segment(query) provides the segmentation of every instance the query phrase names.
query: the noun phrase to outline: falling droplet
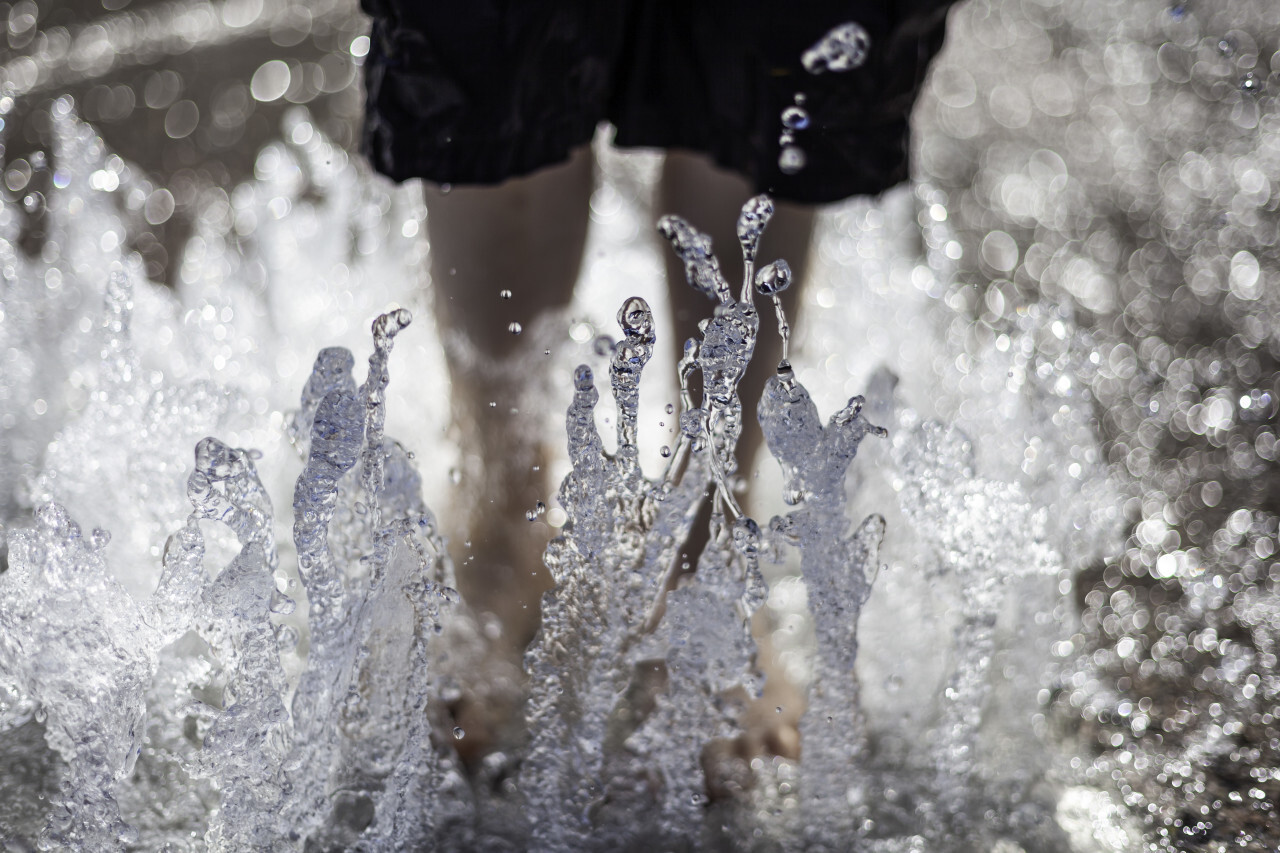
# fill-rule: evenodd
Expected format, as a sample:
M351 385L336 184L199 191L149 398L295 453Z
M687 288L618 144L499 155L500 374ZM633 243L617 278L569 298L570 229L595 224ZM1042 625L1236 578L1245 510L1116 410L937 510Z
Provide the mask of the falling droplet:
M508 300L512 299L512 292L508 289L502 289L499 294L500 298L504 300Z
M660 449L660 455L664 458L668 458L671 456L672 452L671 448L667 445L663 445Z
M460 740L464 738L466 733L464 729L460 727L453 727L453 734L456 740Z
M508 327L508 331L515 335L519 335L522 333L523 329L522 325L518 322L511 322Z
M675 409L674 404L668 403L665 407L665 412L669 415L674 413Z
M812 74L819 74L829 71L838 73L856 69L865 63L871 44L870 36L861 25L855 22L847 22L832 29L802 55L802 63L806 71Z
M803 150L795 146L789 146L782 148L779 157L779 167L780 171L787 175L792 175L797 173L803 169L806 163L806 157Z
M790 130L803 130L809 127L810 121L810 117L807 111L801 107L797 106L789 106L782 111L781 120L784 127Z
M538 516L542 515L546 513L547 507L543 501L540 500L535 503L535 511Z
M537 513L531 509L526 511L525 516L527 521L532 522L536 521L537 517Z

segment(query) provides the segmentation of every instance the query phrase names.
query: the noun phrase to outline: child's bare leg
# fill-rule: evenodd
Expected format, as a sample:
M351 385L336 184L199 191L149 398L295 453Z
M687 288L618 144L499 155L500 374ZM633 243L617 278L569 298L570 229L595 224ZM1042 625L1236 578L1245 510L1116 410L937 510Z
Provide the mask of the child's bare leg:
M534 367L547 361L529 335L513 333L511 323L530 329L543 314L565 307L571 299L585 243L593 179L590 149L575 150L569 161L493 187L425 187L430 245L429 255L437 322L444 339L452 384L452 414L464 459L458 516L450 520L461 591L473 606L499 615L516 650L522 647L536 630L540 596L550 583L540 558L546 540L545 525L528 523L524 513L548 498L541 460L538 413L519 411L522 385L539 379Z

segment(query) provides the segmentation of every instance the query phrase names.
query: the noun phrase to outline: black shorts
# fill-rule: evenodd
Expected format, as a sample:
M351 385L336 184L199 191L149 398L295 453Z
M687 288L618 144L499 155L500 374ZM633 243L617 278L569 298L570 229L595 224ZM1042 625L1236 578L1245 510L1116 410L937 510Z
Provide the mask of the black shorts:
M362 0L374 20L365 73L367 100L363 146L374 168L398 181L418 177L437 183L494 184L567 159L571 150L588 142L601 120L616 126L616 145L699 151L781 199L817 204L884 190L907 178L908 117L932 57L942 45L948 0L770 3L742 0ZM804 71L800 55L834 26L850 21L863 25L872 43L865 64L852 71L814 75ZM803 92L811 124L795 136L808 165L790 176L779 169L781 114Z

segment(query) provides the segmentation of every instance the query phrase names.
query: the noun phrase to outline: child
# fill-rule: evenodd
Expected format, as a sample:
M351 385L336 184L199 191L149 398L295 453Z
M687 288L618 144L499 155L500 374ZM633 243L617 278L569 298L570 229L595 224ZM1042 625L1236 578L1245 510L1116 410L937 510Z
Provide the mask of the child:
M458 578L470 604L498 614L520 648L536 629L539 595L549 584L539 558L544 542L532 538L523 514L548 492L538 462L538 437L525 434L510 413L521 364L537 360L529 341L508 328L515 317L525 326L567 305L578 277L593 186L589 142L601 120L616 127L615 145L667 149L658 197L659 212L678 214L711 236L728 281L742 280L734 226L742 203L757 192L770 192L779 208L764 238L759 263L785 256L802 283L815 205L888 189L907 178L908 117L930 61L942 44L948 0L776 3L735 0L469 0L457 3L416 0L362 0L374 20L366 72L367 102L364 148L374 167L395 180L424 179L437 326L443 331L453 386L453 416L463 438L464 455L482 461L483 473L473 495L470 551ZM806 68L801 56L833 29L853 22L865 33L865 60L849 70ZM684 283L682 265L668 252L667 274L676 328L669 338L678 350L712 306ZM750 412L778 358L776 338L766 335L739 390ZM740 446L744 460L759 446L759 431L750 416ZM798 106L804 112L791 114L788 145L781 144L783 110ZM783 300L794 304L797 286Z

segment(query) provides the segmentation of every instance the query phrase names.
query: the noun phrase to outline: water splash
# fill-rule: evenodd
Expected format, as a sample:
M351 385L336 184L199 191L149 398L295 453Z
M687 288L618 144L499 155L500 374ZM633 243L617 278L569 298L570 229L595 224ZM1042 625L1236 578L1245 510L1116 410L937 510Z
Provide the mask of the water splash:
M738 232L748 269L736 300L703 235L676 219L663 223L696 287L716 302L715 313L680 359L680 435L657 477L639 469L639 383L657 340L652 312L642 299L627 299L618 315L623 339L608 349L619 449L608 455L594 424L598 395L590 370L578 369L567 424L572 470L560 493L568 521L546 557L558 585L544 603L544 630L529 653L528 741L496 739L462 758L487 732L455 715L486 697L487 633L453 598L451 572L409 455L384 434L388 354L408 314L394 311L377 322L367 380L358 387L350 351L321 350L294 415L277 423L304 460L295 488L293 543L278 536L255 454L214 439L238 396L208 382L181 386L147 368L147 352L129 349L130 302L152 311L126 264L113 270L87 246L80 271L100 267L106 309L93 350L67 362L103 361L90 375L90 404L64 428L41 483L94 509L110 491L71 450L103 453L105 481L135 482L134 472L180 444L189 461L159 465L144 497L169 544L118 567L114 555L143 525L125 516L115 538L80 534L54 510L48 531L14 531L14 568L0 576L0 594L17 605L0 613L0 679L5 703L52 720L66 776L84 792L54 814L48 831L92 838L97 849L199 841L208 848L475 849L567 849L698 844L752 848L923 849L922 828L884 821L895 810L878 796L891 785L904 789L940 827L953 827L983 799L955 799L981 772L970 705L990 694L956 680L954 725L933 745L937 761L904 785L868 760L855 666L860 613L879 567L883 519L849 524L846 471L872 427L856 397L826 423L786 361L758 410L771 448L783 466L787 512L762 529L732 499L742 408L736 387L760 329L751 291L774 298L781 336L790 328L775 299L790 279L783 263L752 272L755 246L772 205L761 197L744 208ZM797 547L818 644L801 732L801 763L741 755L760 685L754 629L773 618L765 572ZM1019 498L947 459L917 463L903 450L903 505L923 504L909 525L949 578L1003 571L1009 549L1035 540L1038 521L997 519L971 510L970 478L1013 519ZM75 661L82 623L120 645L82 694L64 699L47 685L47 661ZM199 353L227 310L249 326L263 321L237 302L201 307L182 346ZM710 541L689 574L679 550L709 485L716 493ZM82 566L97 597L79 597L66 573ZM215 296L222 259L189 286ZM113 426L121 457L92 442L95 428ZM49 634L49 658L20 642L35 627ZM185 496L196 512L164 511L159 495ZM46 572L43 591L18 586L36 564ZM951 527L992 523L992 540ZM216 260L214 231L203 231L202 257ZM112 587L112 575L130 579L142 593ZM896 432L909 447L914 426L902 419ZM702 401L689 392L696 371L702 372ZM123 441L137 412L141 440ZM288 167L278 179L288 183L306 169ZM67 605L63 624L43 611ZM296 261L294 244L271 263ZM119 696L107 710L90 699Z

